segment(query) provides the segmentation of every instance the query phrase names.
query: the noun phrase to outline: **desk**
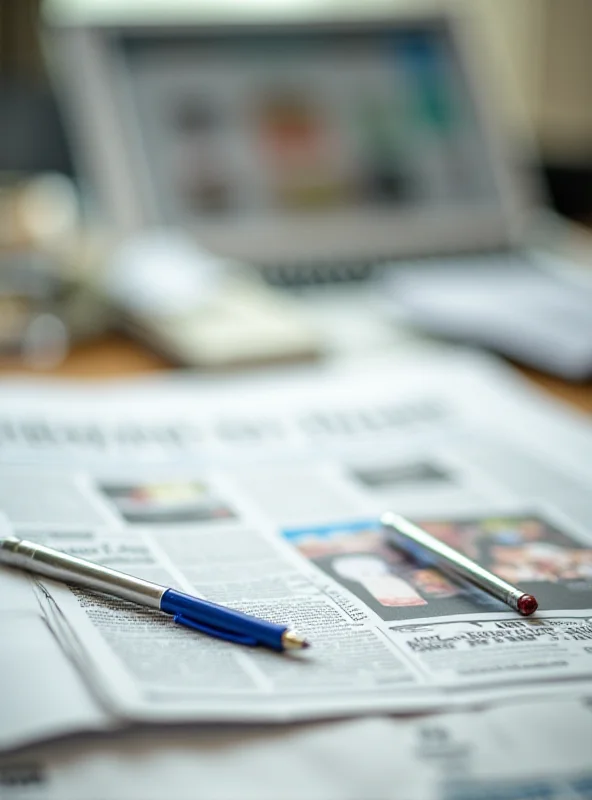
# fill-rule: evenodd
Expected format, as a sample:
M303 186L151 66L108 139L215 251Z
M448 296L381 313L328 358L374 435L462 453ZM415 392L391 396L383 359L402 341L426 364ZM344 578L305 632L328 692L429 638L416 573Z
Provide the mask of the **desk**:
M109 379L123 378L165 371L172 368L168 361L122 334L109 334L100 338L74 347L64 362L54 369L42 372L29 370L24 368L4 367L0 368L0 376L10 375L33 376L38 378ZM525 376L528 380L556 398L592 415L592 382L581 385L574 385L559 379L542 374L532 369L515 366L519 373Z

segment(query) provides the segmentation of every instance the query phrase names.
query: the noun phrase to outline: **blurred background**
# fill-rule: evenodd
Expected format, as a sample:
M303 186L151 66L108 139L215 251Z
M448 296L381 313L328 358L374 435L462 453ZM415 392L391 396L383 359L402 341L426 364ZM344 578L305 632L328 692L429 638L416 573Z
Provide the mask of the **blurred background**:
M555 208L571 217L588 221L592 215L592 98L589 77L592 72L592 54L589 44L592 27L592 8L588 0L474 0L472 12L479 16L497 62L500 97L508 102L504 109L515 126L522 126L524 115L535 133L541 157L541 163ZM0 166L4 173L23 172L28 174L51 171L73 175L73 166L40 44L41 0L0 0L0 109L2 124L0 131ZM326 1L327 8L337 4Z
M102 377L182 366L212 369L316 358L365 342L373 350L416 335L471 342L494 349L530 369L569 381L588 382L592 374L592 315L585 270L591 262L587 231L592 224L592 4L587 0L474 0L470 3L380 3L380 15L346 0L260 0L246 4L91 0L0 0L0 352L5 370ZM401 28L397 59L416 77L399 91L419 97L440 142L409 149L396 114L385 117L369 95L355 111L365 145L355 148L352 132L327 132L318 122L325 111L295 83L305 27L312 21L335 54L322 79L330 87L334 115L344 108L345 86L370 86L377 68L368 55L369 41L410 12L432 21L453 15L473 53L466 63L427 46L418 29ZM503 292L515 298L514 319L532 320L532 347L522 350L499 338L500 319L477 331L468 318L462 331L451 328L443 309L442 275L454 303L466 286L475 292L476 306L506 279L508 264L522 277L519 289L509 282ZM541 251L577 272L579 300L569 296L549 311L548 294L557 296L556 286L541 284ZM483 219L495 200L486 194L504 169L521 184L504 206L504 233ZM183 90L173 113L177 142L169 146L150 114L159 97L170 96L174 80ZM533 187L546 222L519 228L510 202ZM472 88L480 107L478 121L461 128L452 111L468 119L473 110L463 106L461 78L473 81L473 71L480 73ZM582 323L570 332L558 327L552 345L540 337L541 320L563 316ZM243 69L264 88L248 95L225 88ZM492 166L478 148L489 148L490 123L507 154ZM173 197L164 177L182 151L179 197ZM461 203L484 212L474 224L447 216ZM251 127L229 124L231 102L251 121ZM203 81L198 103L193 89L201 64L201 74L218 69L218 77ZM233 189L221 178L234 158L240 178ZM280 91L267 78L279 62L287 77ZM263 147L267 164L264 182L250 148ZM488 266L475 289L471 282L485 254ZM435 280L422 268L445 256ZM302 38L289 63L291 28ZM375 302L377 294L393 296L389 312ZM262 46L268 56L262 67L252 56ZM228 49L247 30L251 43ZM421 276L421 285L405 282L410 269ZM198 227L188 224L189 212L200 219ZM125 60L126 98L120 91ZM380 331L365 322L380 317ZM354 322L363 307L367 321Z

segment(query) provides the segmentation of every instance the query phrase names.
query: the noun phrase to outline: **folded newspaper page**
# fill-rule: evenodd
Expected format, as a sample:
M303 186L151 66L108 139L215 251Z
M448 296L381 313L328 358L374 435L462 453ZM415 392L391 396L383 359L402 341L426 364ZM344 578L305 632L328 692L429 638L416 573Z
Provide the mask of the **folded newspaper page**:
M31 580L26 574L16 570L1 569L0 577L0 751L70 733L74 730L96 731L112 727L114 719L95 699L84 683L80 673L69 659L48 626L47 615L42 611ZM4 515L0 514L0 537L12 536L12 529ZM2 797L2 783L0 778L0 797Z
M376 717L277 728L248 726L225 731L218 728L137 730L132 734L75 742L69 740L16 756L0 757L0 796L5 800L147 800L207 798L211 800L349 800L517 800L588 800L592 793L592 707L590 700L515 704L469 713L450 713L409 718Z
M170 617L110 597L43 581L38 596L51 629L104 708L119 719L153 721L280 721L445 708L506 698L582 694L592 687L592 427L583 419L530 394L493 361L466 356L433 356L319 372L283 381L255 380L92 393L67 389L43 394L21 389L6 393L0 405L0 503L17 535L270 620L291 625L312 641L311 650L291 656L225 643L177 626ZM456 583L409 560L385 543L376 519L388 509L402 513L539 600L540 612L526 620L483 592Z

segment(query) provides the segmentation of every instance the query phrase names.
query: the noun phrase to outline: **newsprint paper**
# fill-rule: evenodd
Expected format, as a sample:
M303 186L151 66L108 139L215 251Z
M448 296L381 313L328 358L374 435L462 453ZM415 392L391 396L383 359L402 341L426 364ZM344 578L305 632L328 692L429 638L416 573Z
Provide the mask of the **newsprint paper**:
M288 726L244 726L226 731L210 727L148 730L144 728L113 736L80 741L62 741L0 759L0 799L5 800L259 800L445 800L589 800L592 794L592 702L565 701L515 702L476 712L453 712L408 718L386 716Z
M534 395L495 362L472 355L418 355L407 360L379 361L276 378L96 389L5 387L0 405L0 506L16 535L297 629L311 641L312 649L292 656L230 644L178 627L170 617L116 599L46 581L33 582L35 613L30 594L23 592L23 618L46 626L87 695L88 729L120 722L279 722L377 713L440 710L503 699L574 697L592 693L592 430L585 420ZM539 600L539 612L524 619L497 600L413 562L385 543L376 518L388 509L402 513ZM18 669L11 689L2 681L0 693L18 691ZM84 725L76 718L62 721L62 729Z

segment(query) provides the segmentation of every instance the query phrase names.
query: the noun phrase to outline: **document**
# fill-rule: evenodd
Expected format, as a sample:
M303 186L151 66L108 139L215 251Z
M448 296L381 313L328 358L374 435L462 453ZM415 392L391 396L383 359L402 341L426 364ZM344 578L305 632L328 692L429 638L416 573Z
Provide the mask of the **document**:
M534 798L549 800L588 800L592 791L592 707L590 700L515 704L468 713L450 713L410 718L369 717L355 720L279 727L193 728L137 729L125 735L62 742L17 755L0 757L0 797L4 800L155 800L168 796L179 800L278 800L369 800L500 800Z
M60 390L43 394L15 386L0 402L0 505L18 536L298 629L314 646L294 655L232 645L185 629L165 615L113 598L47 581L37 581L37 597L50 629L112 720L146 722L272 722L459 708L501 700L549 697L575 698L592 692L592 431L588 421L533 394L492 359L446 353L369 362L280 378L129 387L108 391ZM376 521L389 508L405 515L539 600L539 613L522 619L501 602L412 562L386 544Z
M0 750L11 749L78 731L83 732L111 729L115 721L96 701L86 685L80 673L65 655L40 613L12 615L2 612L0 616L0 674L2 681L0 696ZM2 783L0 778L0 797L2 797Z
M79 730L102 730L111 727L112 719L94 699L84 682L82 676L65 654L56 638L52 633L35 592L32 579L26 573L2 568L0 572L0 643L0 750L12 748ZM0 513L0 537L12 535L12 529L5 516Z

